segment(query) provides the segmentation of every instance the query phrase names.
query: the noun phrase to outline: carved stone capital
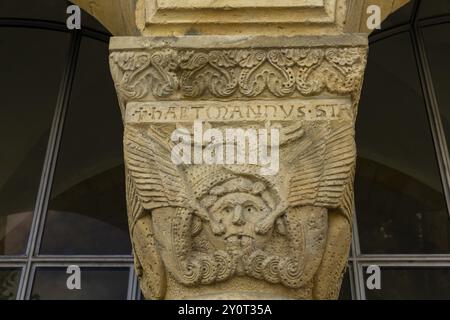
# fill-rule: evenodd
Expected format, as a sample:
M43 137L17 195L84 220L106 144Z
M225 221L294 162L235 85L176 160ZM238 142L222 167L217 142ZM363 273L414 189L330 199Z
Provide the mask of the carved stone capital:
M137 271L143 293L148 299L194 299L198 298L237 299L326 299L337 298L347 261L351 236L351 218L353 207L353 182L356 154L354 135L354 123L367 55L367 38L359 34L315 37L207 36L112 38L110 64L122 109L125 127L124 148L127 182L128 213ZM261 162L260 148L270 146L268 153L279 155L276 165L268 169L269 162ZM234 151L243 148L243 162L225 162L230 145ZM229 128L245 134L244 142L227 138Z

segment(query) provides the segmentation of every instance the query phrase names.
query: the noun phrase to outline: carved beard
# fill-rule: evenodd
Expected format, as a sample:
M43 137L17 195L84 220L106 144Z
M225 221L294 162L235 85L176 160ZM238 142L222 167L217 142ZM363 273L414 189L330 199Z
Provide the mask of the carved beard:
M226 241L226 251L231 255L233 260L235 264L235 270L238 275L245 275L245 257L250 256L253 252L257 250L254 239L252 237L244 235L233 235L228 237Z
M310 282L316 271L321 261L326 239L325 235L328 227L327 222L327 209L318 207L297 207L288 209L282 217L286 226L286 232L285 236L289 244L289 253L283 256L275 255L265 250L264 245L256 242L250 235L230 235L224 240L222 249L213 245L208 251L193 250L192 243L192 218L195 212L179 207L174 217L172 229L174 256L178 272L171 272L180 283L189 286L200 284L206 285L228 280L234 276L247 276L272 283L279 284L295 289L300 288Z

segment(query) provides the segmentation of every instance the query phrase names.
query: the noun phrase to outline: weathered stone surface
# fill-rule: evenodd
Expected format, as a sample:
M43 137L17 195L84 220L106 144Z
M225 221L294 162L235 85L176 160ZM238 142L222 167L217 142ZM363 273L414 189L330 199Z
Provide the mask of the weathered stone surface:
M352 187L355 159L354 122L366 59L367 39L353 34L330 37L296 37L292 38L246 37L116 38L111 41L111 68L121 103L125 127L124 142L130 227L139 278L145 296L152 299L215 298L236 298L325 299L337 297L349 252L353 201ZM254 129L280 129L279 156L279 170L273 175L261 174L261 165L248 163L215 165L197 164L175 164L171 155L174 144L170 136L178 126L191 127L196 120L223 133L227 128ZM247 145L246 156L251 152L251 145Z

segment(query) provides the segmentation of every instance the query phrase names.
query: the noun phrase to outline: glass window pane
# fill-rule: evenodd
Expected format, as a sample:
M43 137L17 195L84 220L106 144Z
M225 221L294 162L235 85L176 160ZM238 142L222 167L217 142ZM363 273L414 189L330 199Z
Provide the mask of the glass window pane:
M450 93L449 89L450 77L450 23L428 27L423 29L428 59L433 79L433 81L439 106L441 117L448 146L450 147Z
M450 0L422 0L421 3L419 13L419 18L424 19L422 18L426 18L450 14Z
M69 5L67 1L55 0L19 0L21 1L13 0L2 0L0 3L0 18L12 18L33 19L46 20L65 23L67 18L66 10L68 5Z
M343 279L340 293L339 298L339 300L352 300L352 295L350 279L350 275L352 274L352 270L350 266L348 267Z
M359 156L355 186L356 206L362 253L448 253L450 241L450 226L434 147L408 32L378 42L371 46L363 91L359 111L356 136Z
M129 268L103 268L81 267L81 289L68 290L67 285L67 280L70 275L66 273L67 268L63 267L38 267L36 271L31 296L31 300L123 300L127 299L129 272Z
M421 299L425 300L440 299L450 299L450 268L417 268L395 267L381 267L381 290L370 290L366 289L366 298L370 300L394 300ZM364 268L364 273L367 280L366 268Z
M131 254L131 249L127 221L122 144L122 123L116 95L110 75L108 63L108 44L88 38L83 38L73 90L64 129L42 243L41 254ZM96 72L91 72L94 65Z
M10 268L0 268L0 300L15 300L17 295L19 281L20 279L20 269Z
M0 75L1 100L0 107L0 163L0 255L19 255L24 253L41 174L48 141L49 133L66 58L69 42L69 36L63 33L36 29L26 29L0 27L0 59L2 63Z

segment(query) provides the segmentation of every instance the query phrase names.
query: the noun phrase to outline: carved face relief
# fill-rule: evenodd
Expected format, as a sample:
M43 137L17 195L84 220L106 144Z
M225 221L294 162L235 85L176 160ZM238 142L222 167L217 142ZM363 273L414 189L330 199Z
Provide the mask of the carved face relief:
M218 199L214 206L210 208L212 216L220 223L224 225L225 232L221 238L230 243L237 244L241 244L241 248L244 243L258 239L260 244L267 240L267 234L262 236L257 234L255 230L257 222L263 220L269 214L270 209L260 197L244 193L230 193Z
M258 232L258 224L267 219L274 210L273 206L274 200L262 182L252 182L251 180L243 178L237 178L215 187L211 189L209 195L205 197L201 203L206 206L211 218L211 223L219 225L214 228L208 227L207 230L208 238L217 249L227 251L237 256L250 251L257 247L261 248L271 238L273 226L266 232ZM212 232L216 229L222 230L219 234Z

